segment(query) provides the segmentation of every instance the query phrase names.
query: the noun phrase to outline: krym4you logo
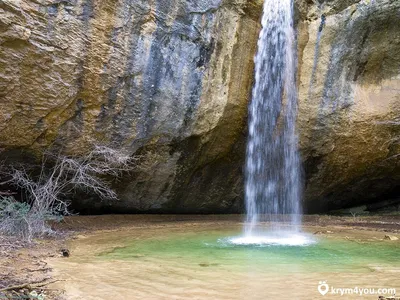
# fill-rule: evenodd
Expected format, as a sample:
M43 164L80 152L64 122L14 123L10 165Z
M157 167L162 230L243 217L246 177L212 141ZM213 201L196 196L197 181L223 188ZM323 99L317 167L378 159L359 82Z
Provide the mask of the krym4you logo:
M362 287L342 288L337 288L328 285L327 281L319 281L318 290L320 294L324 296L329 293L333 295L341 295L339 296L348 295L357 295L361 296L366 295L378 295L382 296L385 295L389 295L395 297L396 293L396 289L394 288L366 288Z

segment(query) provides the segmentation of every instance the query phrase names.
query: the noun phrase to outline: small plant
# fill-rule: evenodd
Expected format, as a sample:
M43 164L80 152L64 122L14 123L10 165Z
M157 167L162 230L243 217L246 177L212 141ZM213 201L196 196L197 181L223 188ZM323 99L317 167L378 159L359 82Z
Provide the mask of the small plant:
M61 216L53 215L50 214L40 215L36 212L32 210L31 206L27 203L22 203L17 201L12 197L0 198L0 232L6 235L11 235L22 239L22 240L30 242L34 236L42 235L46 233L52 233L50 229L46 224L47 221L52 220L60 220Z
M15 199L11 197L5 197L0 199L0 231L5 234L10 235L15 235L23 237L24 239L27 237L23 236L28 232L28 222L27 220L30 209L30 205L26 203L22 203L15 201Z
M96 146L90 153L81 157L71 157L46 153L43 157L39 176L31 170L27 170L22 166L11 166L1 173L7 180L0 184L13 186L24 193L22 204L11 197L2 197L0 201L0 232L9 235L17 235L28 241L35 237L42 236L53 232L47 223L50 220L60 220L62 215L68 215L69 198L79 190L96 194L101 199L117 199L117 195L111 187L111 183L107 178L117 179L123 172L132 170L141 158L127 155L117 150L102 146Z

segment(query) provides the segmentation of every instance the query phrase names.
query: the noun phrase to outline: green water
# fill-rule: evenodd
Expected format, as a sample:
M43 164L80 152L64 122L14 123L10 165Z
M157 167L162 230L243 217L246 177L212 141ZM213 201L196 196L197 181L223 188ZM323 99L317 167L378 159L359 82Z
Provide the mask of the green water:
M229 237L240 236L239 232L235 231L215 230L203 230L194 232L176 232L156 234L145 238L126 240L123 247L119 247L109 251L100 253L98 258L102 260L111 260L142 261L143 263L151 261L172 262L190 267L221 268L230 271L250 270L261 273L312 272L370 272L373 265L386 266L398 266L400 262L400 249L397 243L393 244L382 241L359 242L340 239L312 237L317 243L304 246L255 245L250 246L233 244L229 242Z

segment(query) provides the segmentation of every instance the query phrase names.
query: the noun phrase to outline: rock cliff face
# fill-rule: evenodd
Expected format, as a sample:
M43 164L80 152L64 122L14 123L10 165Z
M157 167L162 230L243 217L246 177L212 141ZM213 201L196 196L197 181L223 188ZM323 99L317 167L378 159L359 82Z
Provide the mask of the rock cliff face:
M100 202L89 198L77 201L75 205L82 210L132 212L240 212L243 206L243 171L248 104L253 78L253 64L263 0L151 0L3 0L0 4L0 136L1 159L25 158L31 159L49 147L80 155L96 144L105 144L147 157L151 167L125 176L116 186L121 200L117 202ZM399 184L400 134L400 1L387 0L375 1L336 0L325 1L296 0L299 56L299 131L307 181L305 203L309 211L318 211L372 201L394 194Z
M307 6L299 25L299 130L301 138L301 145L307 179L305 198L308 211L317 211L361 204L381 198L398 196L400 184L400 24L400 1L385 0L377 1L345 1L335 0Z
M152 168L126 176L117 186L121 201L112 203L100 203L91 199L79 201L81 207L128 211L221 212L231 212L240 210L242 195L242 171L247 108L253 77L253 56L256 50L262 2L242 0L235 1L207 0L202 1L180 0L64 0L5 0L0 3L0 143L3 158L18 157L21 150L34 155L51 146L69 153L79 154L99 143L122 149L132 154L141 153L151 161Z

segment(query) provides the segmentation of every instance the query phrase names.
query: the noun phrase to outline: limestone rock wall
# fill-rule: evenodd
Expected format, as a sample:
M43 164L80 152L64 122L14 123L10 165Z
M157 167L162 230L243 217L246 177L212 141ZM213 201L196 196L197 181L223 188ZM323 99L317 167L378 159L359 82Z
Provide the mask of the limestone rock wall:
M258 19L262 11L262 1L182 0L2 0L0 5L0 145L2 158L21 157L21 149L31 161L41 151L50 147L79 155L97 143L119 148L132 154L148 155L150 169L125 176L117 186L121 200L113 203L100 203L92 199L80 199L76 204L80 207L124 211L175 211L222 212L239 211L241 204L242 171L247 107L253 76L253 61L259 28Z
M299 27L299 129L307 183L305 194L305 204L310 212L356 205L388 197L397 197L400 185L400 18L400 1L385 0L375 1L343 1L337 0L318 3L310 3L305 7Z
M88 196L77 198L74 206L82 211L129 212L164 212L229 213L243 211L243 173L248 105L253 79L253 61L260 27L259 20L262 13L262 0L62 0L2 0L0 4L0 159L33 161L44 149L52 148L79 155L97 144L109 145L130 153L144 156L151 167L126 175L115 185L121 200L116 202L100 202ZM299 116L298 123L306 183L304 200L307 211L314 212L355 205L393 196L399 191L400 167L400 0L295 0L299 55Z

